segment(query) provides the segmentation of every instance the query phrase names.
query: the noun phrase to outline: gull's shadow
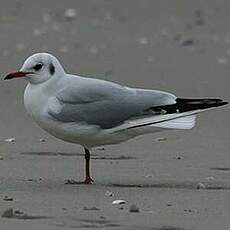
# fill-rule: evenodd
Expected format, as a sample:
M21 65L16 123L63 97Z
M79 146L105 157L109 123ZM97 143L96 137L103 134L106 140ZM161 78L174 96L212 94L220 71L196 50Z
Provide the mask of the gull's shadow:
M230 167L215 167L211 168L211 170L222 171L230 171Z
M72 153L56 152L23 152L19 154L24 155L39 156L67 156L65 157L72 156L84 156L84 154L82 153Z
M114 183L110 185L106 185L108 186L122 188L155 188L174 189L179 189L198 190L228 190L230 189L230 185L229 183L221 182L202 182L202 187L200 186L200 182L190 181L179 181L181 182L175 181L155 181L151 183Z
M21 155L39 156L63 156L67 157L78 156L84 157L84 153L73 153L55 152L22 152ZM135 157L127 156L120 155L120 156L103 155L101 154L94 153L90 155L92 156L91 158L95 160L127 160L136 159Z

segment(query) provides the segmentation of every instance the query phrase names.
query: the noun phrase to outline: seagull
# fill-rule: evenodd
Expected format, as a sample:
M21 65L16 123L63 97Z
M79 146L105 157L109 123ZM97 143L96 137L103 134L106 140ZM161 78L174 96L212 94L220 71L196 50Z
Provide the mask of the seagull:
M82 183L91 184L93 180L90 173L90 152L92 148L106 145L117 144L143 134L152 133L172 129L190 129L194 127L197 113L228 104L229 103L220 99L210 98L195 99L181 98L167 92L157 90L134 88L121 85L113 82L92 78L79 76L66 73L64 69L56 57L48 53L37 53L27 58L19 71L10 73L5 76L4 80L16 78L25 78L28 82L24 92L24 104L27 111L40 127L55 137L64 141L79 144L84 147L85 155L85 179Z

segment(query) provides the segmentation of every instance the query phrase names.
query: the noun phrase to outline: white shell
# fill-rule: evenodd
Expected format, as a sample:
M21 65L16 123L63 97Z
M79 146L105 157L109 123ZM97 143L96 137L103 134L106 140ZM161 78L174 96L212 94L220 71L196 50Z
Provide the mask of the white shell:
M114 200L112 203L112 205L118 205L125 204L127 202L124 200Z
M4 140L6 142L15 142L17 140L14 138L9 138Z
M198 182L197 189L206 189L206 187L203 183L199 182L201 183L199 183Z

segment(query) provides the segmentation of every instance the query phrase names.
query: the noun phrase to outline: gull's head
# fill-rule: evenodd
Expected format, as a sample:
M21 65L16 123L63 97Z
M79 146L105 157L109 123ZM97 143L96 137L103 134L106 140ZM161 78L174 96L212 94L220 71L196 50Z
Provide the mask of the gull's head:
M3 80L7 80L15 78L20 78L24 77L25 78L32 84L37 84L45 82L52 78L61 76L65 73L63 68L57 59L57 58L52 55L48 53L36 53L26 59L23 65L19 71L8 74Z

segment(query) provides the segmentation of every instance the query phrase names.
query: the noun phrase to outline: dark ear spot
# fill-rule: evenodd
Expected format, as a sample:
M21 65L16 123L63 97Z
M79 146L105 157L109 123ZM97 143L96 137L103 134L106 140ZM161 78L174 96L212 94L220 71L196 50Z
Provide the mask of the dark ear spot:
M55 68L53 64L51 63L49 66L49 71L52 76L55 72Z

